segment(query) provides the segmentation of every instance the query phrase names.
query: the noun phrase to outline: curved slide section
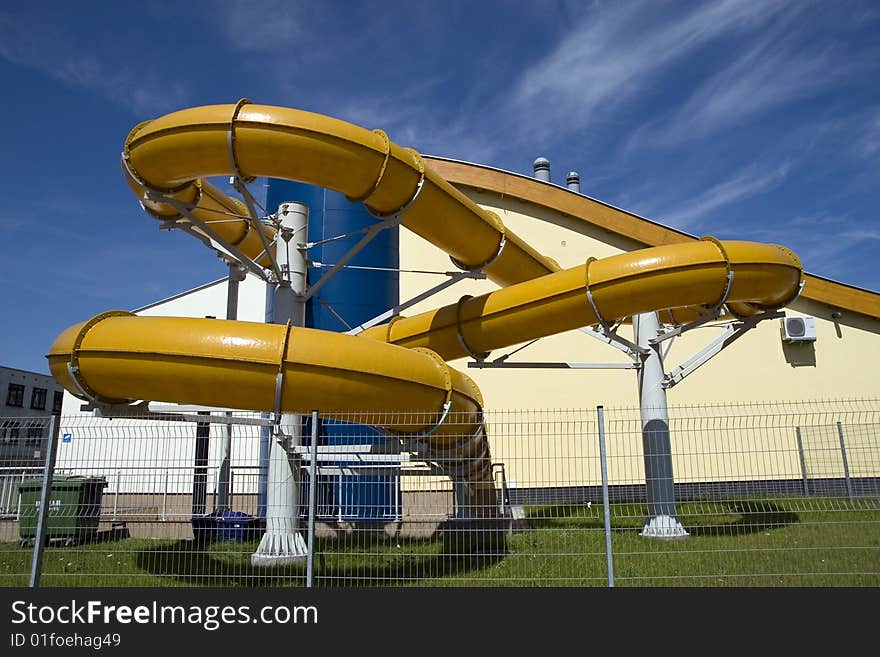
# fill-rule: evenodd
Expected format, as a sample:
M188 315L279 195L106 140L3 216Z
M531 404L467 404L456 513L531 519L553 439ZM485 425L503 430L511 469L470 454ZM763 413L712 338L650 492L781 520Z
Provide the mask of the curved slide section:
M121 403L144 400L305 414L316 408L323 416L394 429L426 445L427 457L464 476L476 512L493 513L495 494L479 390L470 378L443 362L587 325L618 320L642 312L669 310L675 317L696 316L723 302L733 314L747 315L785 305L798 295L803 273L796 256L783 247L712 239L627 253L564 270L505 228L497 215L476 205L426 166L416 151L392 144L385 134L305 111L240 102L234 105L219 105L182 110L136 126L126 140L121 164L127 181L149 213L163 220L176 220L180 213L168 199L185 204L196 217L261 265L265 238L274 239L274 231L243 219L245 207L201 178L218 175L282 177L332 189L366 205L376 217L400 216L404 225L445 251L463 268L481 269L503 289L420 315L398 319L360 334L374 339L278 325L205 319L140 317L116 310L63 331L47 354L52 375L67 389L82 398ZM166 199L146 198L147 191L160 192Z
M382 130L371 131L337 119L300 110L241 102L235 105L215 105L182 110L135 126L125 141L122 163L128 183L151 214L165 220L179 216L174 206L144 199L147 189L159 191L176 200L193 205L203 220L220 222L230 217L204 209L201 177L237 174L244 178L263 176L289 179L324 187L344 194L354 202L363 202L378 217L400 214L403 225L445 251L464 268L480 268L498 285L509 285L559 270L556 262L540 254L507 229L496 214L481 208L426 166L417 151L393 144ZM263 250L258 238L238 246L247 255L254 258ZM239 202L229 197L226 208Z
M458 303L368 329L359 335L407 347L427 347L448 360L481 353L569 330L604 322L608 324L644 312L686 310L691 317L698 317L716 304L724 303L734 313L745 316L784 306L796 298L800 290L804 270L796 255L783 246L737 241L720 242L709 237L699 241L644 249L609 257L475 297L464 297Z
M276 410L276 382L282 375L277 411L307 414L315 408L324 416L360 424L391 427L405 439L428 434L429 457L461 472L469 483L474 510L494 508L494 492L488 446L482 421L482 397L472 380L427 349L408 349L326 331L262 323L169 317L140 317L121 311L111 311L67 329L58 337L47 355L51 372L59 383L78 396L113 404L145 400L267 411Z

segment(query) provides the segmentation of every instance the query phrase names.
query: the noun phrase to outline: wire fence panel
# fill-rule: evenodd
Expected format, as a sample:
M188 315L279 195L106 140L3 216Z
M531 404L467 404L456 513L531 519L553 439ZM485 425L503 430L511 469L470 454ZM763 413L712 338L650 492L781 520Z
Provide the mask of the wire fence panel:
M322 586L428 585L435 586L532 586L597 584L605 577L601 528L586 496L599 471L594 419L581 411L491 411L478 421L464 414L451 414L434 432L412 432L414 418L403 415L385 417L383 435L402 451L400 462L384 459L385 463L359 467L348 461L336 465L352 468L335 483L349 515L326 529L317 551L316 584ZM344 431L353 443L375 443L376 434L341 420L329 423L329 433Z
M491 410L480 413L335 414L333 418L300 416L218 412L115 419L84 415L61 418L40 578L41 586L607 586L609 581L597 411L590 408L565 410ZM639 408L605 408L604 417L613 580L619 586L878 586L880 575L880 400L669 407L669 454L652 453L649 458L667 463L674 499L655 500L644 453L645 440ZM35 548L43 469L39 460L0 464L0 586L26 586ZM4 441L45 441L46 417L25 424L17 417L16 433L3 433ZM659 538L646 529L659 514L676 527L679 538Z
M608 412L609 465L611 485L615 577L617 585L654 586L875 586L880 584L880 495L877 460L880 450L880 405L875 401L851 401L669 407L672 460L675 482L676 514L688 535L681 539L644 539L639 531L646 521L644 483L629 483L639 479L638 463L641 432L638 409L615 409ZM849 499L837 424L853 428L852 448L847 453L855 497Z

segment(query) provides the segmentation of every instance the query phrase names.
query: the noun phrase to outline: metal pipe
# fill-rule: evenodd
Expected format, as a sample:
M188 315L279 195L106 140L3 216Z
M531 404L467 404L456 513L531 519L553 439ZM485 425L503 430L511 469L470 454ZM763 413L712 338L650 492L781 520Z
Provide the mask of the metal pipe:
M580 193L580 178L579 174L575 171L570 171L567 175L566 180L566 184L568 189L573 192Z
M116 481L115 486L112 519L115 520L117 519L119 496L121 483L121 470L117 470L116 475Z
M608 587L614 587L613 556L611 536L610 505L610 500L608 482L605 438L604 407L600 404L597 408L599 437L600 461L603 503L606 556Z
M842 423L838 421L837 426L843 464L846 487L850 503L854 504L854 495L850 475L843 431Z
M809 497L809 491L808 474L805 455L805 452L802 439L801 429L798 425L796 428L796 440L799 454L799 458L802 476L804 497Z
M265 519L266 513L268 470L270 447L272 441L270 425L266 424L260 427L258 492L257 507L257 517ZM265 310L264 319L265 323L274 323L274 294L275 284L266 283L265 290ZM270 417L269 412L262 412L260 418L268 421Z
M638 373L638 382L646 484L646 491L648 516L640 535L647 537L674 538L688 536L676 513L674 483L666 392L663 384L665 376L660 348L653 340L660 335L661 327L657 314L652 312L637 315L633 320L636 340L639 346L648 350L648 354L641 354L642 361Z
M220 460L218 471L217 498L215 510L221 513L230 510L229 490L230 484L230 473L232 450L233 427L231 423L227 423L225 427L225 436L221 447ZM238 315L239 289L240 282L244 280L247 275L238 263L230 262L228 266L229 271L227 288L226 320L236 320ZM232 412L227 412L226 416L232 419Z
M311 417L311 454L309 488L308 542L307 571L307 588L313 587L313 571L315 538L315 518L317 511L316 489L318 440L318 432L319 418L317 410L313 410Z
M164 484L163 488L162 509L162 513L161 517L162 521L167 520L167 498L168 494L169 474L169 470L166 468L164 472Z
M52 484L57 452L57 439L59 427L59 419L54 415L49 418L46 455L43 472L43 484L40 497L40 504L36 530L34 549L32 559L29 583L29 588L37 588L40 580L50 505Z
M192 516L198 516L205 515L207 511L207 488L210 429L210 423L204 422L198 422L196 426L195 452L192 499ZM198 415L210 415L208 411L200 411Z

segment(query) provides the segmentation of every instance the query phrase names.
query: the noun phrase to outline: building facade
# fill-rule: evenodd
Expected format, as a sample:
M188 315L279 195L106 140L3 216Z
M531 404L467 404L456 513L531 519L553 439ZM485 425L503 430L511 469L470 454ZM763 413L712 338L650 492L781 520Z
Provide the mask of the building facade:
M64 391L51 376L7 367L0 367L0 392L3 396L4 404L0 413L0 464L5 467L25 466L32 467L41 466L45 458L46 429L48 418L52 415L61 415Z

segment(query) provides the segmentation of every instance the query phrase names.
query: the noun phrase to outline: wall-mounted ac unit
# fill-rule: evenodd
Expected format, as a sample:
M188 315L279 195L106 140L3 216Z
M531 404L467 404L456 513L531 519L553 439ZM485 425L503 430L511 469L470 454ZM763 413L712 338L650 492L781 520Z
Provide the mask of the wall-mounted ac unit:
M781 321L782 339L786 342L807 342L816 340L815 318L810 316L796 316L794 317L784 317Z

